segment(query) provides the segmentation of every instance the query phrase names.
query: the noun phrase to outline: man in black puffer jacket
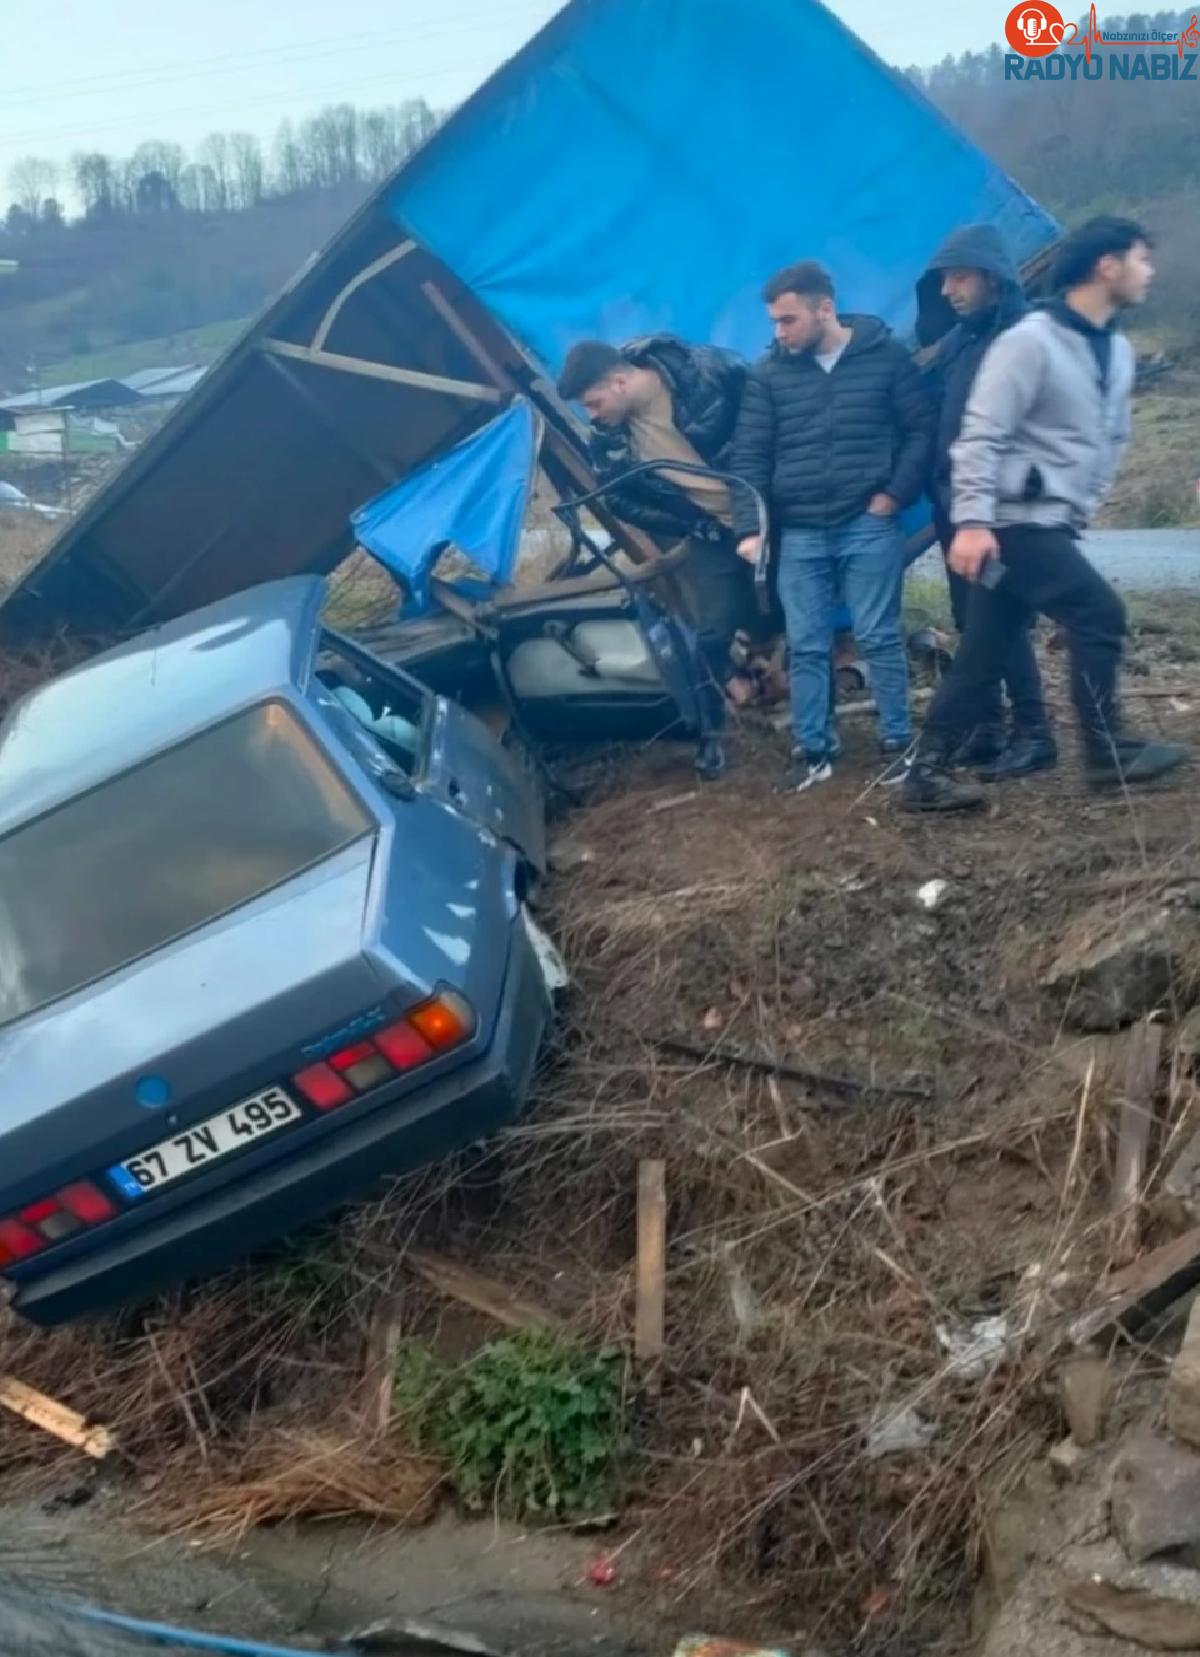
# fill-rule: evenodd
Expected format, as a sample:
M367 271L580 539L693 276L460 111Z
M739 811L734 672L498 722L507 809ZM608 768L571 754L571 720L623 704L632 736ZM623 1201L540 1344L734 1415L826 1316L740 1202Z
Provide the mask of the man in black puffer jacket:
M832 278L815 262L802 262L773 276L763 290L775 331L775 345L748 376L734 444L733 471L765 494L781 536L778 582L791 652L794 752L781 790L804 790L832 776L830 674L835 599L839 590L851 614L855 638L870 670L889 782L901 782L911 734L907 664L900 624L904 553L897 513L922 493L929 460L934 415L909 353L876 317L836 314ZM760 550L754 519L740 498L734 499L734 523L741 555L752 562Z
M942 551L948 554L955 532L951 517L951 446L960 434L967 401L984 356L995 339L1025 315L1028 309L1015 266L994 226L976 223L952 233L937 251L917 285L918 312L917 335L922 344L941 341L926 370L926 383L939 414L928 488ZM1005 664L1003 681L1011 708L1012 730L1007 736L1001 685L987 698L980 727L970 737L961 761L973 765L983 780L999 780L1026 775L1053 766L1057 758L1031 638L1032 619L1015 638ZM947 569L951 603L956 629L963 634L972 584Z
M746 373L745 365L732 353L712 347L692 346L666 334L631 341L619 350L600 341L581 341L568 353L557 389L564 400L581 402L592 420L591 459L600 484L608 483L644 461L676 461L728 471L733 434ZM668 546L685 540L691 544L680 574L711 688L705 700L707 723L697 760L697 771L709 781L722 773L726 763L719 735L724 719L724 689L734 675L729 650L738 628L752 624L752 574L733 549L731 492L726 484L682 473L646 472L617 483L605 493L613 514Z

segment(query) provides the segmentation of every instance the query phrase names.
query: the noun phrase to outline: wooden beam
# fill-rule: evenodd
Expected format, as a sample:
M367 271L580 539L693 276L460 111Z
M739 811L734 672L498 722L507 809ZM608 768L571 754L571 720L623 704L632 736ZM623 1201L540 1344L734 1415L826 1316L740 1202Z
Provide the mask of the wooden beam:
M75 1411L11 1376L0 1374L0 1404L34 1425L69 1444L96 1460L104 1459L114 1448L115 1438L109 1429L93 1425Z
M513 377L497 360L432 281L422 283L422 289L434 310L497 387L512 395L526 394ZM584 493L589 493L598 483L595 473L582 455L553 421L547 419L545 439L559 465L567 472ZM624 546L635 563L653 563L662 556L655 543L639 531L616 518L600 499L592 507L595 514ZM558 408L551 411L562 417Z
M1102 1285L1092 1307L1071 1324L1071 1338L1081 1346L1101 1336L1115 1335L1121 1332L1136 1333L1200 1283L1200 1226L1134 1261L1130 1266L1110 1275Z
M270 357L279 357L332 371L491 404L499 404L504 400L501 392L494 387L374 362L366 359L341 355L276 339L264 339L260 345L261 351Z
M639 1163L638 1178L635 1344L635 1356L644 1367L653 1368L661 1361L665 1340L666 1201L665 1186L665 1163L661 1160L644 1160ZM651 1376L651 1388L656 1383Z
M1153 1101L1163 1042L1163 1026L1143 1021L1127 1032L1118 1147L1113 1189L1113 1228L1112 1257L1115 1265L1128 1265L1137 1254L1141 1237L1141 1202L1153 1119Z
M410 239L402 243L368 265L344 286L327 310L312 339L312 348L319 351L326 347L329 335L342 310L353 294L376 277L414 251L417 244Z
M402 1263L440 1292L512 1328L562 1328L563 1321L534 1303L525 1300L506 1285L454 1260L427 1251L411 1250L402 1255Z

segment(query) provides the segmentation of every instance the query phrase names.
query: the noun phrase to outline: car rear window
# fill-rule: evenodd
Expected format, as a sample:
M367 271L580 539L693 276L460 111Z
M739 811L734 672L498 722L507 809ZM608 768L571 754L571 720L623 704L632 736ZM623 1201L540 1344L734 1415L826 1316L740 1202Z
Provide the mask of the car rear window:
M0 839L0 1024L13 1021L240 907L371 831L373 822L292 711L273 701L248 710L94 789Z

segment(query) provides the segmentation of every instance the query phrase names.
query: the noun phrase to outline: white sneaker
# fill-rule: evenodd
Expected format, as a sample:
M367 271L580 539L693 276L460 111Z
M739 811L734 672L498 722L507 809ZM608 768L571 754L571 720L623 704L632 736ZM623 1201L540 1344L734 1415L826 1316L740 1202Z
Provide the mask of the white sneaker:
M833 765L827 760L807 763L802 759L795 759L784 776L776 786L776 793L801 793L817 785L830 781L833 776Z
M912 755L911 750L893 755L884 755L887 762L882 774L876 779L878 785L884 787L894 787L902 785L906 780L912 765Z

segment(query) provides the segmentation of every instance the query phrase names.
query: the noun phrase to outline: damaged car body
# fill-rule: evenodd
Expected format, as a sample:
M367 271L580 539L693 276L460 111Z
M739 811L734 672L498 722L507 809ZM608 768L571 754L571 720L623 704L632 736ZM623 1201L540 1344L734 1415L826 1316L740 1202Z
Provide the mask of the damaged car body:
M302 577L256 589L146 635L32 694L8 718L0 747L0 1266L24 1315L51 1323L217 1267L391 1173L481 1137L519 1111L551 1007L551 985L525 904L546 859L539 797L519 764L465 711L320 629L321 581Z

